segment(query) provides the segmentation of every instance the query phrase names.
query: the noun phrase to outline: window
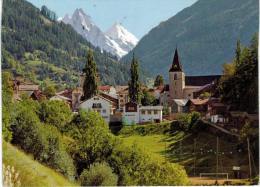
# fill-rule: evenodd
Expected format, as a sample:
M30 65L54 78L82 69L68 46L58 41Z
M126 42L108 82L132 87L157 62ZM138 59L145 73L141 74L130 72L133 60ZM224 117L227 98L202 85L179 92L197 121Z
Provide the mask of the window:
M102 110L97 110L98 113L102 112L100 111Z
M135 110L135 107L128 107L128 110L133 111Z
M120 96L121 97L123 97L122 93Z
M144 115L145 114L145 110L142 110L141 113L142 114Z
M99 98L98 97L94 97L94 100L99 100Z
M156 110L154 110L154 114L158 114L158 111Z
M174 80L177 80L177 74L174 74Z
M120 99L120 103L124 102L124 100L122 99Z
M101 103L93 103L92 108L102 108L102 107Z
M150 110L148 110L148 114L151 115L152 113L152 111Z
M106 113L106 109L104 109L103 108L102 113Z

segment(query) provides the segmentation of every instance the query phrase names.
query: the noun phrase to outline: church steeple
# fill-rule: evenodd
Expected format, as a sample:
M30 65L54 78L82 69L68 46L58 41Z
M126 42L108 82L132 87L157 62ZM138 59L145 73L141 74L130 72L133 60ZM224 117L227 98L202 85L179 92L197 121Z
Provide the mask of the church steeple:
M170 68L169 72L182 72L182 67L179 61L178 52L177 47L176 47L174 56L171 68Z

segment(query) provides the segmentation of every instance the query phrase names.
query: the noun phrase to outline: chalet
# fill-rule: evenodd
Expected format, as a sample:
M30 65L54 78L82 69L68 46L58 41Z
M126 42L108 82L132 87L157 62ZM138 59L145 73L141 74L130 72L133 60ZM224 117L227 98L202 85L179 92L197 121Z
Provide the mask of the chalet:
M72 106L72 91L74 90L70 89L66 89L64 90L59 92L54 95L56 96L51 97L50 100L58 100L63 101L69 105L70 106Z
M133 102L130 102L126 103L123 109L123 115L122 119L123 123L128 124L135 124L139 123L139 105L137 103Z
M110 116L113 115L114 110L113 109L113 104L110 99L105 98L100 95L96 95L91 98L80 103L79 107L80 109L91 110L98 112L107 123L111 122L110 121Z
M227 114L228 110L229 107L223 103L222 104L219 98L210 98L208 102L208 110L206 114L206 118L212 123L221 123L223 124L228 123L228 118Z
M194 111L199 112L202 114L206 114L206 113L208 109L208 99L189 99L189 100L186 105L189 107L189 111L192 112Z
M51 97L50 100L58 100L63 101L69 105L71 107L72 111L77 111L79 107L81 100L80 100L82 96L82 90L81 88L77 88L75 89L67 89L62 91L55 94L55 96Z
M31 83L25 82L24 81L15 79L16 80L13 80L14 99L16 100L20 100L20 96L23 94L24 94L30 97L35 91L39 91L39 85Z

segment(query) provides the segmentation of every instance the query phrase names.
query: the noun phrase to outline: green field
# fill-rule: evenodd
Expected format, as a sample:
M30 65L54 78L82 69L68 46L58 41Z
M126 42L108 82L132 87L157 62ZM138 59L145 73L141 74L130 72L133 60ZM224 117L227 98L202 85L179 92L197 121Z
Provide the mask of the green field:
M33 186L31 187L40 186L48 187L51 186L76 186L78 185L74 183L67 180L64 176L45 166L36 161L30 156L29 156L19 149L12 145L8 143L4 142L3 145L3 162L6 166L9 165L14 167L17 172L18 170L20 177L20 179L22 186L28 187Z
M132 135L134 136L125 137L121 136L121 137L127 145L131 145L136 144L146 151L150 152L152 156L157 158L158 160L163 161L165 160L165 149L168 145L169 147L169 143L163 140L167 137L164 135L146 135L148 136Z
M151 153L151 155L157 158L162 161L166 159L171 162L180 164L184 166L189 176L199 176L200 173L212 173L216 172L216 135L210 133L206 131L202 131L197 133L189 133L181 131L177 131L169 133L158 133L155 129L150 126L148 126L149 129L153 129L153 133L147 133L144 126L139 128L140 129L135 129L133 135L129 135L129 132L127 135L121 134L120 136L127 145L131 145L135 143L143 149ZM232 178L233 172L232 170L233 166L240 166L242 171L248 174L247 157L247 151L242 146L240 151L238 151L239 143L236 141L231 140L223 135L222 137L219 137L219 145L218 172L225 173L229 173ZM144 132L147 134L138 134L138 132ZM161 131L160 127L158 128Z

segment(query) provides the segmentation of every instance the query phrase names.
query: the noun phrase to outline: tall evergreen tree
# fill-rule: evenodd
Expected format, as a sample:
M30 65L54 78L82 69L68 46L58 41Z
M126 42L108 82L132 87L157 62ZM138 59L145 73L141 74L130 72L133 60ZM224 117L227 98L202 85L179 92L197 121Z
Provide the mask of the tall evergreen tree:
M236 50L235 55L236 53L235 60L236 66L237 68L240 64L241 58L241 44L239 39L237 42Z
M131 64L130 73L131 80L129 82L129 96L131 101L133 102L140 103L141 95L141 88L139 78L139 74L138 63L137 59L133 56Z
M154 83L154 87L160 86L164 84L164 80L162 75L157 75L155 80Z
M97 94L98 92L98 83L97 79L98 79L96 67L96 64L94 60L93 51L90 49L89 48L87 55L87 60L84 70L83 68L84 75L85 73L85 78L83 86L83 93L84 93L83 97L84 99L88 99Z
M250 113L254 113L258 111L258 51L258 39L256 35L253 38L249 47L244 47L242 51L241 50L241 55L237 55L237 49L236 52L235 59L232 64L235 64L235 72L230 75L223 78L220 83L220 92L222 95L222 100L226 103L232 105L234 109L239 110L246 111ZM239 58L239 64L237 62L238 56Z

